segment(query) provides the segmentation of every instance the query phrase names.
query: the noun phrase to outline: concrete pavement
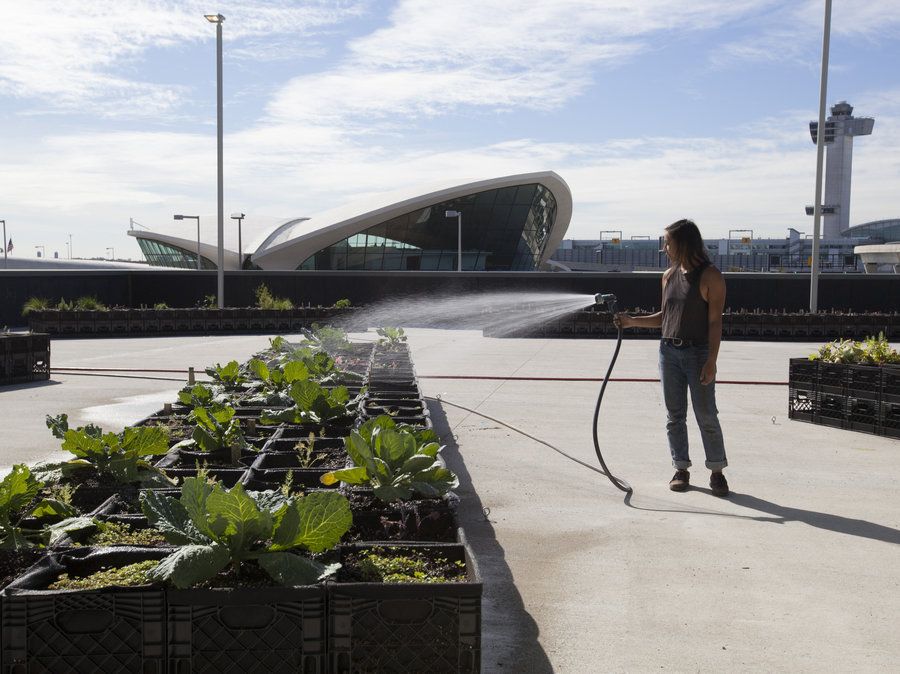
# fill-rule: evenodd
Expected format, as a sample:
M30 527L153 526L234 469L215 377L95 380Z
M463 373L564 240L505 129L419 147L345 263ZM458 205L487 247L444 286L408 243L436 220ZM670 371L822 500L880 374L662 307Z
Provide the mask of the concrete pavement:
M658 383L611 383L600 416L603 453L612 471L631 483L636 493L628 500L601 475L495 423L450 405L430 404L437 428L448 441L446 460L460 475L461 515L484 576L483 669L488 672L777 671L891 671L900 660L895 628L900 614L900 506L894 479L900 472L900 441L787 420L787 386L719 386L718 397L730 466L726 470L734 495L724 501L710 495L696 425L689 420L694 465L691 491L677 495L666 488L672 472L666 447L662 401ZM427 374L602 377L612 353L613 340L493 340L468 331L409 330L410 342L423 393L481 411L538 436L586 463L596 463L589 429L599 384L584 382L484 381L428 379ZM171 401L181 382L60 374L50 383L0 389L0 423L6 431L3 464L46 458L59 446L43 425L44 414L68 411L74 423L93 421L115 429ZM245 358L268 343L265 336L55 341L52 361L55 366L152 367L177 369ZM725 342L720 358L719 379L787 380L787 358L809 354L814 344ZM656 341L628 340L623 346L614 377L656 377Z

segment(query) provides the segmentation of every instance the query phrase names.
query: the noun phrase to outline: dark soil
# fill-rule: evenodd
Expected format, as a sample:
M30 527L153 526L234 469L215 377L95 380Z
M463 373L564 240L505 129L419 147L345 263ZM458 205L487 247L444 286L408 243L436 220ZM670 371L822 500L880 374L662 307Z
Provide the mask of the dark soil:
M29 548L17 551L9 550L0 550L0 589L4 588L40 559L45 554L45 550L37 548Z
M455 542L457 533L457 524L454 514L442 499L424 499L384 504L369 493L350 492L349 498L354 515L352 527L348 533L348 539L355 541L404 540L449 542Z
M124 484L115 481L111 476L96 473L89 469L84 469L75 476L64 478L58 482L62 484L70 484L74 489L71 505L76 508L79 512L88 514L112 495L119 495L125 498L137 499L138 485L129 483ZM45 490L41 496L51 497L49 493Z

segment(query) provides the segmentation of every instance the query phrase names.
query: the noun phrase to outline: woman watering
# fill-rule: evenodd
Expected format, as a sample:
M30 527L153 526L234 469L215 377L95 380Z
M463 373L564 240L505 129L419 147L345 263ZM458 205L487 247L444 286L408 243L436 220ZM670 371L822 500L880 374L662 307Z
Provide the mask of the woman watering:
M722 471L728 465L715 400L716 363L720 345L726 288L722 274L711 263L705 250L700 232L693 221L682 219L665 228L665 251L672 264L662 277L662 310L649 316L633 317L623 313L617 314L615 321L620 327L660 327L662 336L659 354L659 366L667 417L667 437L675 473L668 486L674 491L686 491L689 485L691 461L689 457L686 421L688 390L701 435L706 457L706 467L711 470L710 487L714 496L728 496L729 488Z

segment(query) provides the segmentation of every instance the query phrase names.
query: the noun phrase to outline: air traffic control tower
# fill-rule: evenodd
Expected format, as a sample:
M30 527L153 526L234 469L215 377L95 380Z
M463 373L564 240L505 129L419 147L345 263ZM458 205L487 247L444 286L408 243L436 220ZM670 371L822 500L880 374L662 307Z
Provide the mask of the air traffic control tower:
M827 147L827 157L825 175L825 187L823 205L823 239L840 239L841 233L849 229L849 222L853 137L872 134L874 123L874 118L856 118L852 117L853 107L844 100L831 107L831 115L825 123L825 136L824 141ZM809 126L813 143L817 142L818 122L812 121ZM808 215L813 215L813 207L809 206L805 209Z

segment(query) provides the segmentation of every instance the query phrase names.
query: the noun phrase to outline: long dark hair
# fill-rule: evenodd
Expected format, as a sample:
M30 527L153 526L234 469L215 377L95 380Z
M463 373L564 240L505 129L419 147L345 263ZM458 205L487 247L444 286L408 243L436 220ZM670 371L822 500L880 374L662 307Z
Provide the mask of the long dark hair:
M673 260L673 264L681 263L696 268L712 264L705 248L701 234L697 226L691 219L681 219L666 227L665 231L674 247L679 260Z

